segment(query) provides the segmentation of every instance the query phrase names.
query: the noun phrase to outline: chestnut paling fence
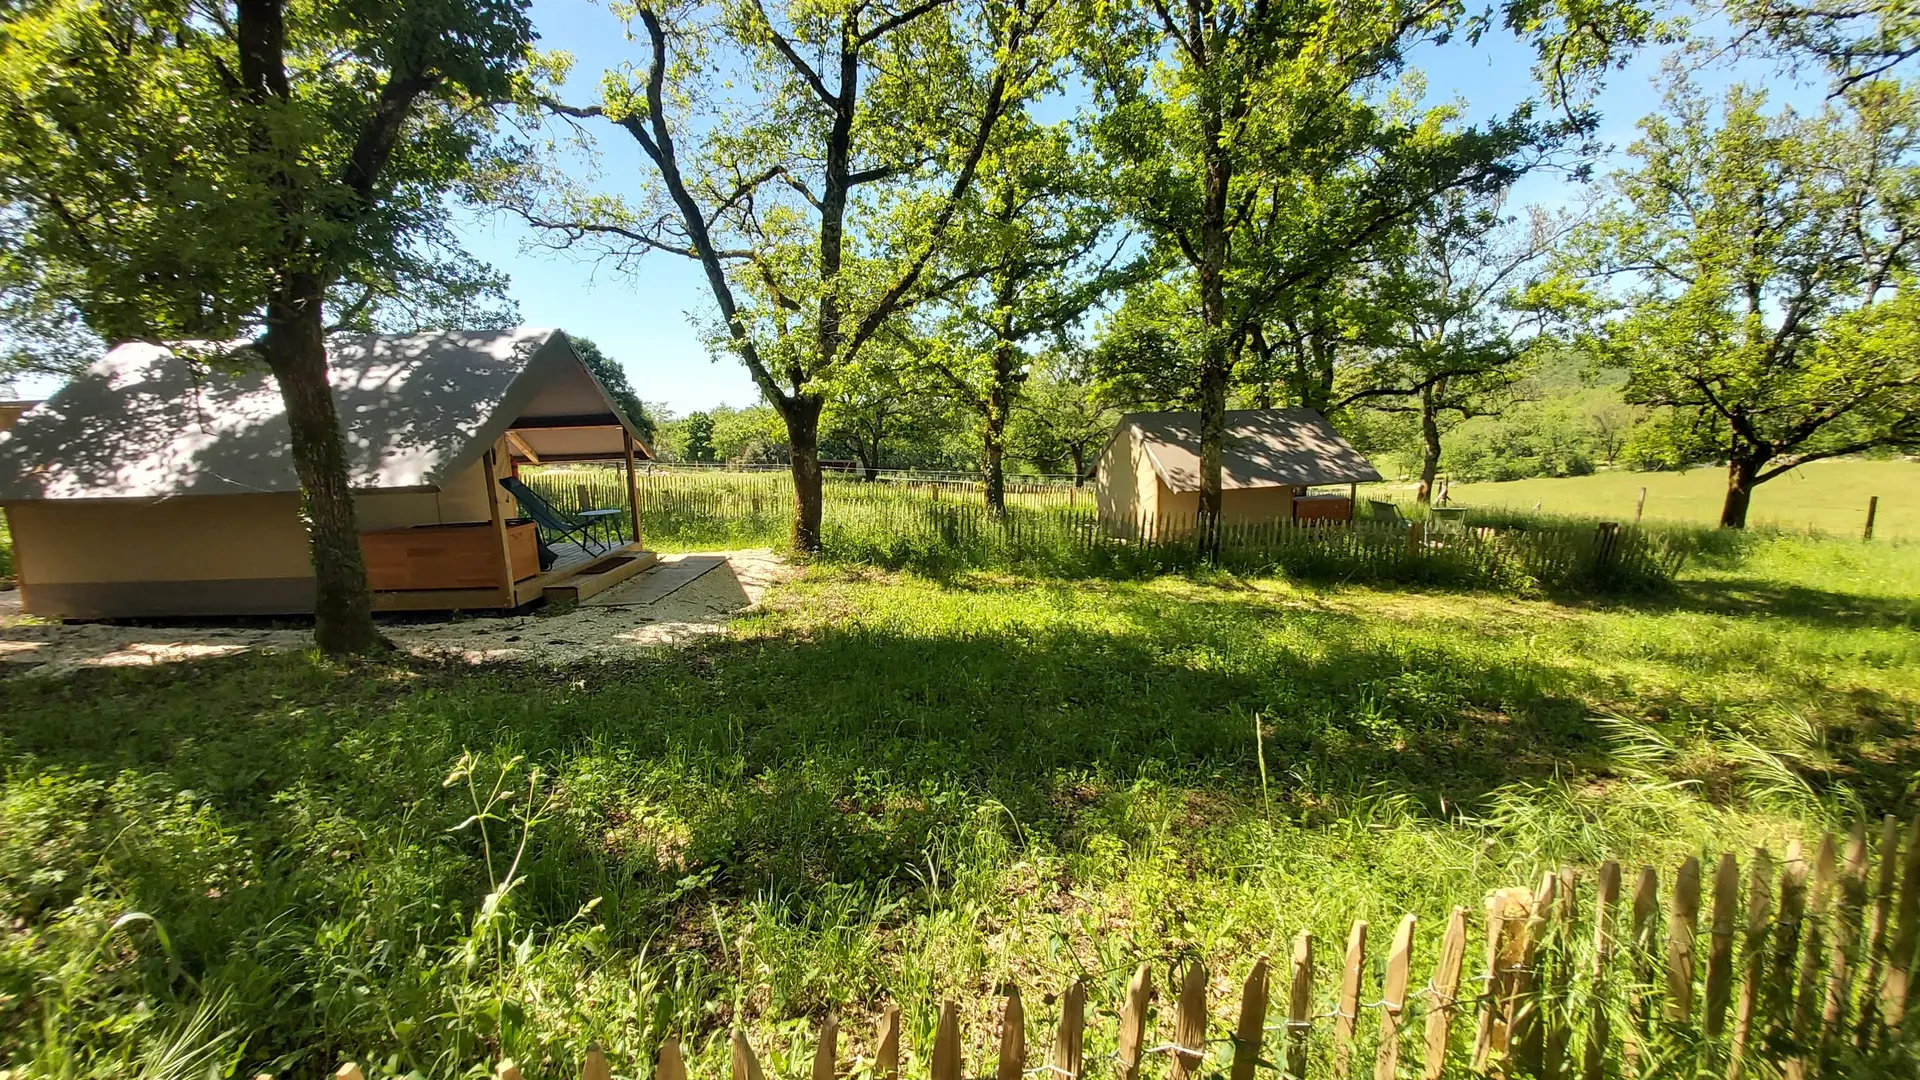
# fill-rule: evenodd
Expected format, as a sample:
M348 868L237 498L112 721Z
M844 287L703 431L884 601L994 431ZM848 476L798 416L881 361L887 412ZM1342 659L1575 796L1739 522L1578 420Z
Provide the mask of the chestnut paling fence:
M1707 866L1690 857L1666 877L1645 866L1628 883L1614 861L1592 873L1548 872L1536 886L1496 889L1479 912L1457 907L1439 928L1407 915L1393 927L1381 965L1369 958L1371 927L1358 920L1337 953L1303 931L1280 963L1257 957L1239 980L1237 999L1215 994L1206 967L1193 961L1170 970L1168 1001L1157 1004L1152 966L1141 964L1117 1000L1092 1008L1086 982L1074 982L1048 1001L1058 1009L1050 1040L1034 1049L1024 999L1017 988L1005 988L997 1029L964 1040L957 1003L942 1004L929 1041L903 1066L901 1013L881 1004L877 1032L851 1060L843 1052L839 1022L828 1016L817 1028L809 1080L850 1076L1077 1080L1081 1077L1255 1080L1256 1076L1389 1078L1468 1076L1579 1078L1680 1076L1789 1077L1911 1075L1920 1059L1920 1041L1907 1023L1920 918L1920 818L1905 831L1889 816L1874 830L1857 824L1841 844L1824 835L1810 861L1796 843L1778 859L1758 849L1745 862L1728 852ZM583 1046L577 1060L497 1064L498 1080L538 1075L604 1080L616 1075L688 1080L680 1039L668 1036L651 1062L613 1062L597 1047ZM728 1034L732 1080L766 1080L761 1054L738 1028ZM339 1080L363 1080L360 1066L348 1062L335 1073Z
M1012 498L1005 516L990 512L970 485L835 479L826 485L823 520L824 547L836 557L885 565L977 566L1065 573L1153 573L1208 563L1245 572L1274 571L1335 580L1611 590L1668 583L1678 573L1687 551L1666 534L1609 524L1567 523L1528 527L1430 529L1427 522L1365 518L1352 522L1237 521L1206 530L1191 516L1169 515L1122 522L1102 521L1090 493L1067 488ZM659 471L636 476L641 537L651 545L752 546L783 543L791 523L791 480L780 474L699 474ZM619 471L588 466L529 469L522 478L563 509L626 508L627 492Z

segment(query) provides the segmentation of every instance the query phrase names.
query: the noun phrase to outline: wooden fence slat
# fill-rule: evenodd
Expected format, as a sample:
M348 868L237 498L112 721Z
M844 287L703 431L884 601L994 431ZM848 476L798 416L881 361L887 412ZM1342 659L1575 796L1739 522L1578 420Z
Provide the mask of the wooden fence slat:
M1077 980L1067 986L1061 998L1061 1013L1056 1033L1052 1062L1054 1075L1050 1080L1076 1080L1082 1074L1085 1045L1086 991L1084 984Z
M1206 1037L1208 977L1204 965L1196 960L1188 962L1176 1008L1173 1047L1171 1054L1170 1080L1187 1080L1198 1073L1205 1053Z
M732 1030L730 1042L732 1080L765 1080L761 1065L743 1030L737 1027Z
M1916 816L1909 829L1901 865L1899 895L1896 905L1897 926L1888 960L1888 975L1882 997L1881 1011L1888 1028L1896 1033L1901 1029L1909 1002L1910 980L1917 939L1920 939L1920 814Z
M1856 1032L1856 1045L1863 1049L1871 1045L1877 1031L1885 980L1885 963L1899 858L1900 829L1898 820L1890 814L1884 816L1878 846L1878 868L1873 887L1873 913L1864 952L1867 966L1862 982L1862 1012Z
M1608 976L1614 950L1614 939L1609 927L1620 889L1620 869L1617 862L1609 860L1600 866L1596 888L1594 923L1592 1013L1590 1018L1582 1072L1583 1080L1604 1080L1606 1056L1610 1049L1610 1015L1607 1004Z
M1516 992L1529 947L1527 924L1534 909L1534 898L1529 890L1523 887L1496 891L1489 903L1488 930L1489 943L1488 994L1475 1049L1473 1068L1503 1076L1508 1075L1515 1033L1514 1028L1520 1003Z
M687 1070L677 1037L669 1035L663 1041L657 1057L655 1080L687 1080Z
M597 1043L589 1046L583 1061L580 1080L611 1080L611 1071L609 1062L602 1048Z
M1268 958L1262 955L1256 961L1248 975L1243 988L1230 1075L1232 1080L1253 1080L1262 1049L1264 1030L1268 1008Z
M1731 997L1731 974L1735 928L1735 910L1738 904L1739 884L1737 861L1731 851L1722 855L1715 873L1705 989L1704 1033L1710 1037L1719 1037L1723 1032L1726 1013Z
M938 1018L932 1053L930 1075L933 1080L961 1080L962 1075L961 1046L957 1003L949 1000L942 1003ZM757 1077L750 1080L761 1080Z
M1631 897L1631 936L1629 948L1631 983L1628 998L1628 1009L1632 1024L1624 1034L1623 1054L1629 1071L1636 1072L1642 1042L1652 1018L1648 998L1653 982L1653 964L1656 918L1659 912L1658 875L1652 866L1642 866Z
M1756 848L1749 883L1744 951L1744 973L1732 1040L1728 1080L1739 1080L1744 1070L1745 1051L1751 1039L1765 979L1767 934L1770 926L1772 865L1765 848Z
M1848 838L1844 867L1838 879L1838 906L1832 926L1829 963L1829 975L1821 1020L1821 1042L1823 1056L1830 1056L1848 1023L1854 973L1853 954L1859 936L1869 858L1864 821L1854 823Z
M834 1080L837 1072L838 1035L838 1022L835 1016L829 1015L822 1022L816 1045L811 1080Z
M1141 963L1129 982L1120 1016L1116 1055L1121 1080L1137 1080L1144 1043L1148 1006L1152 993L1151 971L1149 965Z
M1837 877L1837 862L1832 834L1825 834L1822 838L1815 860L1808 914L1803 923L1803 948L1791 1031L1795 1039L1804 1045L1813 1038L1818 1014L1819 973L1825 949L1824 923L1830 912L1834 884Z
M1539 991L1545 983L1539 976L1543 945L1547 938L1556 907L1558 886L1558 876L1549 870L1543 877L1538 890L1533 895L1524 925L1524 938L1512 976L1512 1002L1509 1025L1515 1063L1522 1075L1537 1076L1542 1072L1544 1015L1545 998Z
M900 1021L900 1010L896 1004L888 1003L882 1007L877 1029L875 1060L875 1073L878 1080L899 1080Z
M1501 970L1500 957L1506 934L1507 889L1493 891L1486 901L1485 963L1481 978L1484 987L1470 1063L1474 1072L1483 1071L1493 1048L1493 1029L1500 1011Z
M1777 1031L1789 1024L1793 1003L1793 977L1805 918L1806 884L1809 869L1798 840L1789 843L1781 875L1779 911L1774 938L1772 970L1764 997L1768 1031Z
M1398 1070L1401 1030L1404 1024L1404 1011L1410 973L1412 940L1417 918L1409 913L1402 920L1390 944L1383 987L1380 1037L1375 1069L1375 1080L1395 1080Z
M1425 1028L1424 1080L1440 1080L1444 1072L1452 1022L1459 1009L1459 986L1466 945L1466 926L1467 910L1463 907L1455 907L1448 920L1433 978L1429 984L1432 990Z
M1285 1076L1297 1080L1306 1076L1308 1061L1313 966L1312 957L1312 939L1309 931L1301 931L1295 939L1291 957L1288 1032Z
M1018 987L1009 985L1007 989L1007 1001L1003 1011L998 1058L997 1080L1020 1080L1025 1068L1025 1021L1022 1000Z
M1348 938L1340 992L1334 1023L1334 1077L1343 1078L1349 1074L1352 1045L1357 1024L1365 960L1365 952L1368 923L1364 920L1354 920Z
M1567 1066L1567 1050L1572 1028L1570 1001L1573 974L1570 944L1578 916L1575 872L1570 867L1559 870L1556 911L1554 917L1552 941L1552 980L1547 1001L1541 1013L1545 1036L1541 1075L1544 1080L1559 1080Z
M1676 874L1674 895L1668 921L1666 979L1666 1020L1683 1024L1690 1021L1693 1009L1695 947L1701 891L1699 860L1691 856L1683 861Z
M1784 1062L1783 1073L1787 1080L1802 1080L1808 1073L1814 1059L1813 1051L1818 1040L1817 1024L1820 1013L1819 976L1825 951L1825 922L1829 915L1837 868L1833 836L1824 834L1815 859L1807 914L1803 919L1801 961L1795 988L1795 1000L1788 1033L1798 1052Z

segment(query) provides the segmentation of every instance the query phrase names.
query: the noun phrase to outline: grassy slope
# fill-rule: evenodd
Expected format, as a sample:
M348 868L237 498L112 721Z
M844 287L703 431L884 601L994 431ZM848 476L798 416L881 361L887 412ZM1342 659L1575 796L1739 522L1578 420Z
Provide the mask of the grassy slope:
M1920 540L1920 462L1848 460L1811 462L1757 488L1749 524L1773 525L1794 531L1812 529L1840 536L1859 536L1870 496L1881 497L1875 533L1880 538ZM1458 483L1451 488L1455 503L1530 508L1538 501L1543 512L1631 520L1640 487L1648 488L1646 517L1705 524L1717 524L1725 492L1725 470L1709 467L1669 473L1610 471L1584 477L1543 478L1497 483Z
M741 1017L775 1048L774 1069L804 1071L798 1019L838 1007L852 1027L880 994L906 1005L913 1046L939 994L963 992L983 1033L996 979L1048 986L1090 972L1096 1001L1112 1001L1130 962L1194 949L1228 978L1305 926L1336 942L1350 917L1419 912L1434 929L1447 908L1564 859L1588 864L1612 852L1650 861L1782 837L1835 812L1914 810L1920 724L1920 550L1774 540L1741 567L1702 568L1673 601L1574 608L1488 595L1296 588L1273 582L1060 583L972 576L947 582L819 568L726 642L630 664L565 671L392 665L345 671L294 656L0 685L0 908L22 913L0 936L0 1057L107 1071L112 1053L157 1039L209 999L252 1041L209 1039L251 1069L279 1057L310 1070L335 1053L446 1074L500 1047L534 1063L599 1036L621 1061L636 1060L666 1026L692 1034L697 1068L720 1075L725 1024ZM514 754L546 770L556 803L533 831L518 885L493 921L473 920L492 884L464 783L441 784L466 749L482 782ZM109 932L110 920L137 909L166 928L165 943L141 920ZM508 830L494 826L494 875L510 860Z

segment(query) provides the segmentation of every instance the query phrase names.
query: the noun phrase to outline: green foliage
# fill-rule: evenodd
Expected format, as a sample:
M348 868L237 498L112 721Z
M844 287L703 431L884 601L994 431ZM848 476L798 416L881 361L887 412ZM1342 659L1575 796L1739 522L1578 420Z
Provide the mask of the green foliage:
M576 353L627 418L650 441L655 435L655 423L645 405L634 391L621 364L609 357L592 340L576 335L568 335Z
M699 463L708 463L717 460L713 440L715 424L710 412L694 412L685 419L685 432L682 452L684 460Z
M1589 265L1622 276L1620 318L1606 327L1603 341L1613 361L1630 371L1627 399L1672 410L1659 430L1671 459L1688 460L1715 443L1732 462L1724 524L1743 526L1751 489L1806 461L1884 446L1920 446L1920 356L1908 342L1918 321L1904 263L1904 238L1914 226L1910 189L1920 167L1920 106L1912 90L1887 83L1863 84L1812 116L1764 112L1765 96L1744 86L1730 89L1716 112L1704 96L1682 81L1668 90L1666 114L1647 118L1632 151L1639 164L1615 176L1616 201L1589 232Z
M72 364L92 340L58 332L73 317L104 340L229 340L254 331L286 273L316 273L328 289L336 323L351 327L497 322L503 283L452 245L447 204L491 133L491 111L475 105L514 93L532 32L521 0L470 0L398 7L296 2L284 12L287 92L275 89L277 59L243 49L234 11L222 3L204 12L166 3L100 4L48 0L17 6L0 27L0 214L9 242L0 266L0 310L17 351L12 363L45 370Z
M332 666L305 655L251 656L0 684L0 1057L23 1076L125 1076L169 1051L236 1073L321 1074L349 1055L381 1075L463 1076L499 1054L566 1073L595 1040L625 1069L677 1033L697 1074L724 1073L732 1025L806 1066L797 1028L830 1009L851 1029L884 997L905 1009L910 1043L919 1046L939 1000L1010 980L1038 989L1082 975L1109 1001L1134 962L1197 955L1233 973L1303 929L1339 941L1349 919L1415 913L1429 926L1497 886L1617 855L1668 867L1683 857L1799 838L1848 811L1910 813L1916 751L1893 719L1920 708L1916 549L1749 539L1744 558L1695 572L1670 599L1583 607L1472 593L1298 587L1254 577L1103 582L964 573L948 581L818 565L725 638L696 648L571 670L408 661ZM1313 999L1332 1000L1336 966L1318 965Z

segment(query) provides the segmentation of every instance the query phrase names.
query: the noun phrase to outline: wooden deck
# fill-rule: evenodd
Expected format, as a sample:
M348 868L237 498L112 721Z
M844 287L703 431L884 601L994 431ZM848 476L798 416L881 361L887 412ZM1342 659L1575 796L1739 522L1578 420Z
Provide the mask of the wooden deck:
M571 543L553 546L557 559L552 569L517 583L513 606L517 607L543 597L550 601L580 601L629 579L653 565L657 557L637 543L629 543L597 555Z

